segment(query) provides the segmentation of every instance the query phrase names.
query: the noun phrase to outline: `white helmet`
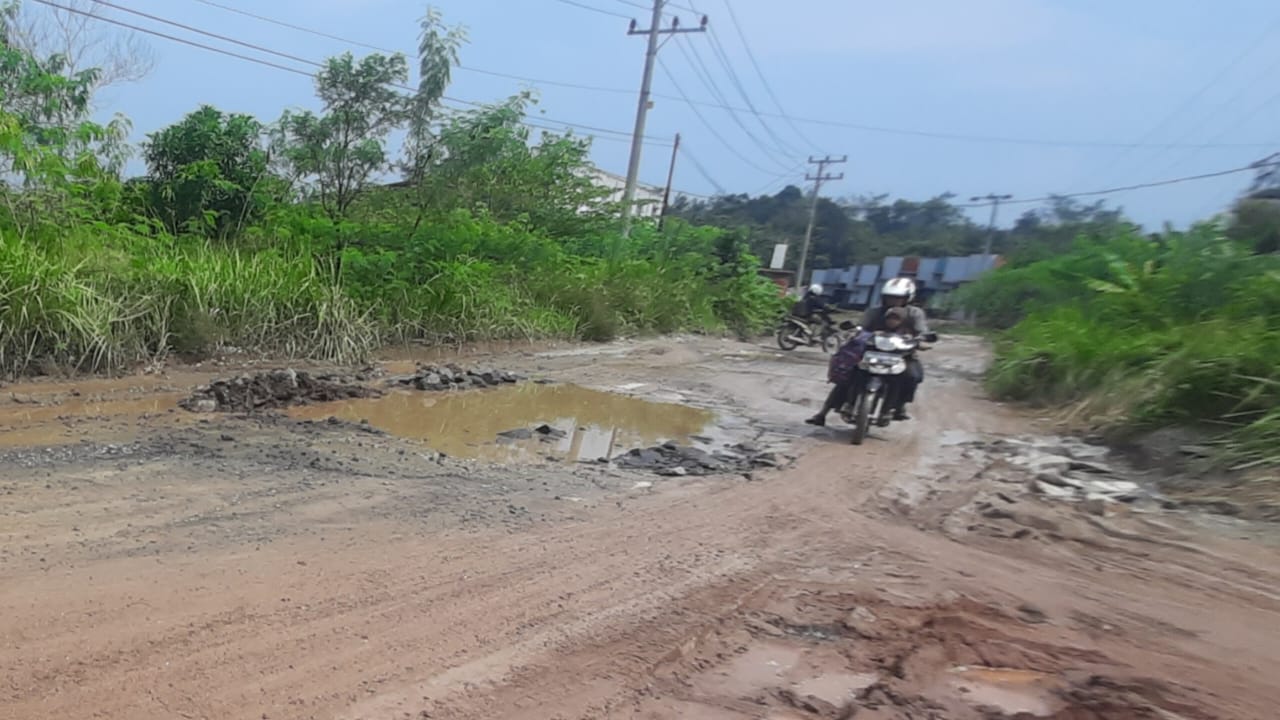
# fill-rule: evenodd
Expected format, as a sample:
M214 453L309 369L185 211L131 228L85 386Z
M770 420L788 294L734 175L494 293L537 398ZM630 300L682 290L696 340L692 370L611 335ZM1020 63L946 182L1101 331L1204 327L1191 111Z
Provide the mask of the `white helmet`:
M823 285L815 283L809 287L809 292L816 295L822 295L824 290Z
M889 279L884 285L881 293L882 297L904 297L908 303L914 299L916 294L916 284L909 278L900 278Z

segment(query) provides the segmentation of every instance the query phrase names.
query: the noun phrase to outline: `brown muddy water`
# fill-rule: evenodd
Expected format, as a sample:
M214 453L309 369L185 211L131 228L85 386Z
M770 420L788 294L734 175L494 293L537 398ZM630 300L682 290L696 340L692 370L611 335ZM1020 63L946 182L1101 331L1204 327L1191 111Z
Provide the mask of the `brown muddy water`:
M672 403L657 403L577 386L524 384L487 390L447 393L396 392L380 398L320 404L290 409L289 414L296 419L323 420L333 417L350 422L364 422L387 433L424 442L427 446L449 456L498 462L524 462L540 460L589 461L615 457L626 450L668 442L713 444L727 439L716 425L714 412Z
M172 392L163 392L137 397L68 397L36 400L32 403L7 406L0 410L0 447L16 447L58 445L87 440L112 442L134 440L149 428L162 424L169 426L186 420L177 410L177 402L184 394Z

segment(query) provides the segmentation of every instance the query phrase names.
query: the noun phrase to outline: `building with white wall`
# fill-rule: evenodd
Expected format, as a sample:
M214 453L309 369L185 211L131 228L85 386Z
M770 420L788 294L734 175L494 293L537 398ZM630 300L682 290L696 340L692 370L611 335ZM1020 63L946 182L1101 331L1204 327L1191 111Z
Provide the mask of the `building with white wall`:
M633 213L636 217L656 219L661 213L664 194L664 188L642 184L638 184L635 193ZM589 169L593 181L598 186L611 192L605 201L612 203L621 203L626 182L625 177L596 168Z

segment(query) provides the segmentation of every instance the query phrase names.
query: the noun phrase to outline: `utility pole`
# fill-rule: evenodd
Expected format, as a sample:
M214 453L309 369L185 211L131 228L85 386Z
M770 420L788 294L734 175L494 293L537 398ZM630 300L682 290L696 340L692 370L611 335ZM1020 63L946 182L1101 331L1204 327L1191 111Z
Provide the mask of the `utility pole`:
M672 190L675 168L681 140L681 136L678 132L674 137L674 141L670 165L658 222L658 230L663 228Z
M996 233L996 222L999 206L1002 201L1012 200L1013 196L1008 194L1003 195L989 194L985 196L975 196L971 198L971 202L979 202L986 201L990 203L991 207L991 214L989 224L988 233L984 245L983 256L990 256L994 237Z
M699 28L680 28L678 18L673 19L670 28L661 28L665 0L653 0L653 8L650 26L645 30L637 30L637 23L633 19L628 30L628 35L644 35L648 39L644 67L625 187L622 200L623 212L623 236L628 236L631 227L635 193L639 174L647 112L651 103L651 89L654 67L659 47L659 35L673 36L678 33L705 32L709 20L704 14Z
M829 156L820 159L810 156L809 164L817 165L818 169L815 174L806 174L806 179L814 182L809 218L805 235L796 282L798 289L804 285L804 276L816 219L816 215L821 185L827 181L843 179L844 174L833 175L826 173L827 166L835 164L842 164L847 162L847 155L836 158Z

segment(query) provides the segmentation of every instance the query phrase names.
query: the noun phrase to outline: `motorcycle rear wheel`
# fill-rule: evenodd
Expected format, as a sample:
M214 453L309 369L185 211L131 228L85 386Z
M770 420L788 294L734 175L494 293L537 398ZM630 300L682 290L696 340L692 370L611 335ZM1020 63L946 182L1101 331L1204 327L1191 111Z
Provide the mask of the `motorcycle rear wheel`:
M776 337L779 348L785 351L791 351L797 348L799 344L792 336L796 329L789 323L783 323L778 328Z

